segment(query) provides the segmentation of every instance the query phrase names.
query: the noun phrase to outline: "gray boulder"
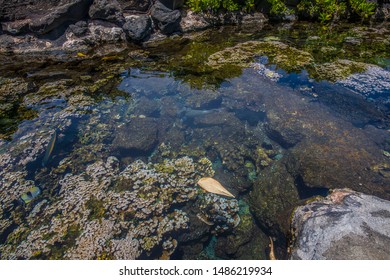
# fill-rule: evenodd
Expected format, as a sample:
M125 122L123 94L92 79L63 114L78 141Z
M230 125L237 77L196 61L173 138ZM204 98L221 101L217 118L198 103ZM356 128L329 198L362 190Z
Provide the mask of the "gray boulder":
M137 41L141 41L150 36L152 29L152 23L151 18L147 15L134 15L126 17L126 21L122 28L125 32L129 40Z
M162 33L166 34L170 34L180 30L180 26L181 14L179 10L172 10L168 8L160 2L158 1L157 0L151 9L151 15L152 17L157 23L158 28L160 29Z
M122 25L124 22L124 18L121 7L118 1L114 0L94 0L94 1L89 10L89 16L93 19L97 19L109 21L117 24Z
M385 200L372 196L360 193L347 189L336 189L327 197L310 203L304 206L298 207L294 213L292 223L292 233L295 243L292 248L291 259L390 259L390 201Z

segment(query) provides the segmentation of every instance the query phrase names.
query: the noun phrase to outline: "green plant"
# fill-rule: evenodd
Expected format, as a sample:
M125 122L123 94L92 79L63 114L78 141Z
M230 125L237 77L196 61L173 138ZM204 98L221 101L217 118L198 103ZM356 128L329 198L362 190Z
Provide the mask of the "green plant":
M319 20L323 23L329 22L335 20L339 18L341 14L345 13L346 9L346 4L344 1L336 0L302 0L297 7L299 11L308 13L311 17L320 19Z
M246 1L238 0L187 0L187 6L192 10L196 12L207 11L215 11L213 12L223 9L229 11L235 11L240 9L241 8L247 11L248 11L252 10L255 4L255 0L244 0Z
M365 1L367 0L349 0L352 10L364 20L367 19L372 16L375 12L376 7L376 3L370 2Z
M283 0L266 0L271 4L271 8L270 13L274 15L280 15L291 14L292 12L292 10L288 9L286 5Z
M255 5L255 0L246 0L245 3L245 8L244 6L245 11L249 12L254 9Z

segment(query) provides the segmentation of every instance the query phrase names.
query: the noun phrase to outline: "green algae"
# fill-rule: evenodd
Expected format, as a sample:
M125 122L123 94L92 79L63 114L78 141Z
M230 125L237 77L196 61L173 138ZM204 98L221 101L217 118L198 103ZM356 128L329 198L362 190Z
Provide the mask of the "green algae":
M97 219L101 220L105 215L106 211L104 206L104 202L95 198L96 197L91 197L85 204L86 208L91 211L90 212L88 216L88 220L92 220Z
M232 48L228 48L220 52L215 53L208 58L208 65L217 69L221 67L221 65L238 65L242 67L249 67L250 63L254 62L255 56L266 56L270 59L270 63L275 64L288 72L292 72L302 70L306 66L310 65L313 61L312 57L309 53L298 50L297 48L291 47L281 42L273 41L248 41L250 42L241 43Z
M309 73L311 73L311 76L317 80L325 80L333 82L344 79L355 73L360 73L366 71L370 65L364 63L351 61L347 60L337 60L331 63L325 63L321 65L317 65L309 68Z
M46 259L55 260L59 260L64 258L64 253L71 248L76 244L76 240L80 235L81 234L80 225L76 224L75 224L68 226L66 233L62 236L61 240L56 242L52 245L49 245L50 253L44 258Z

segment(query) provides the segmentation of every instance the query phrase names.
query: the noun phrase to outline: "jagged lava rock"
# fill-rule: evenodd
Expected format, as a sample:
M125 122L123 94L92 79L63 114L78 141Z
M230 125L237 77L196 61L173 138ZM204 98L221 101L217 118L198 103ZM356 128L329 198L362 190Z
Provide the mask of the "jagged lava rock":
M293 234L296 240L292 250L291 259L377 259L390 259L390 201L380 199L374 196L367 195L346 189L336 189L329 196L300 207L295 211L292 222Z

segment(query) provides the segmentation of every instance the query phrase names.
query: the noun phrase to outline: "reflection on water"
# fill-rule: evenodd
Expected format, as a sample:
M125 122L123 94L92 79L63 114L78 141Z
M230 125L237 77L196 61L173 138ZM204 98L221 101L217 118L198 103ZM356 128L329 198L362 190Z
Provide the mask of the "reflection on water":
M297 34L292 30L274 28L258 34L221 35L221 31L210 31L181 42L170 52L164 52L163 45L137 53L131 52L129 60L108 62L103 60L68 62L47 74L32 69L27 78L3 78L2 92L12 93L11 88L19 88L12 100L10 94L1 97L0 183L1 187L0 253L2 258L60 259L65 258L110 259L124 258L237 259L263 259L267 257L268 235L276 238L277 254L281 259L286 257L285 239L291 210L306 199L327 194L329 189L347 187L388 199L390 140L388 135L390 79L388 70L372 65L368 68L360 62L371 62L365 52L354 62L333 59L352 59L354 53L362 53L362 46L351 44L351 33L378 47L372 50L381 62L388 60L388 54L376 37L361 35L364 31L357 29L341 32L337 38L325 33L315 37L305 28ZM234 199L203 192L196 184L200 177L214 177L235 195ZM261 40L254 51L244 44L245 49L235 48L240 57L231 52L216 66L210 63L209 56L248 40ZM304 63L285 60L297 53L309 60ZM277 53L262 47L279 46ZM330 77L328 81L320 81L319 77ZM337 82L333 81L334 73L338 75Z

